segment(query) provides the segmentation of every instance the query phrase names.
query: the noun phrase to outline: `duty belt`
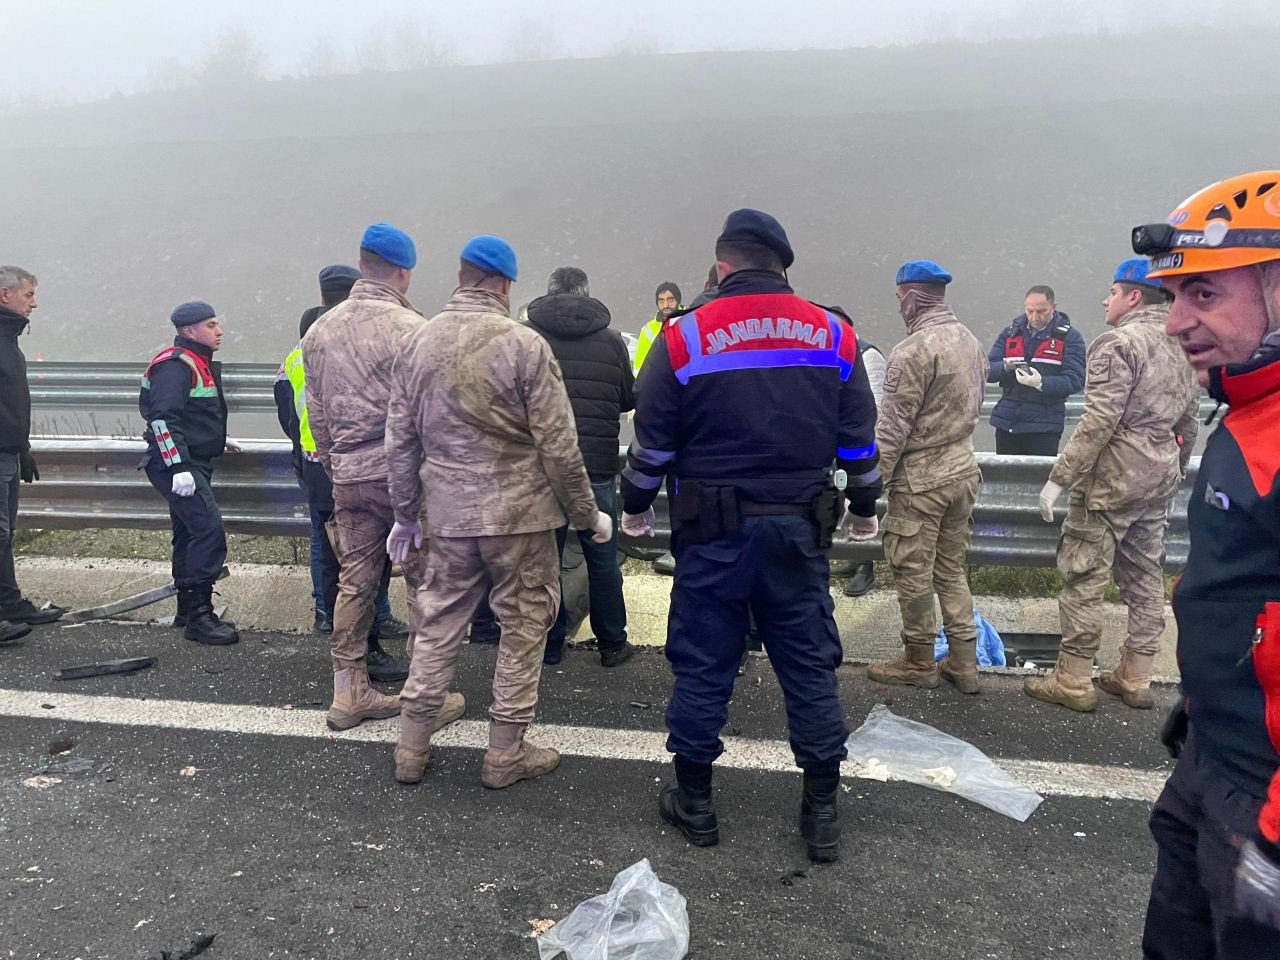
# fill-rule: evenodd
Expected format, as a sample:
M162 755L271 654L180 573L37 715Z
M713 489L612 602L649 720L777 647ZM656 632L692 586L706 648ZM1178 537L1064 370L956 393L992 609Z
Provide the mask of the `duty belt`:
M738 505L740 516L795 516L810 517L813 508L811 502L797 503L760 503L740 500Z

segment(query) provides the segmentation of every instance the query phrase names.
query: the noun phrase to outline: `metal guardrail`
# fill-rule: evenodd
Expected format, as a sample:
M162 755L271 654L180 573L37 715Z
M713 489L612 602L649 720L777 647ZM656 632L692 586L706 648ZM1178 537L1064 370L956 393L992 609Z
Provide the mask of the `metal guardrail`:
M139 440L83 439L33 439L42 479L21 489L20 516L23 527L58 529L109 528L168 529L168 507L137 466L146 446ZM1038 492L1048 477L1054 458L977 455L985 479L973 512L973 536L969 562L976 564L1046 567L1054 564L1060 524L1046 524L1039 515ZM228 530L261 535L309 536L309 508L293 474L287 442L243 441L244 452L220 457L215 468L215 490ZM1188 544L1186 514L1187 492L1200 459L1194 457L1188 482L1175 500L1169 529L1166 566L1174 570L1185 564ZM883 556L879 539L865 543L835 545L833 558L878 559ZM665 492L655 505L659 528L657 538L628 542L638 547L666 546L670 535ZM1065 506L1058 505L1059 518L1065 515Z
M123 362L81 363L76 362L30 362L27 367L33 407L76 407L90 409L121 407L136 409L141 375L145 363ZM261 363L228 363L223 366L223 384L229 410L236 412L274 412L273 385L278 365ZM1077 422L1082 414L1084 403L1083 396L1078 394L1066 400L1067 421L1071 423ZM982 409L983 419L988 418L1001 392L998 384L987 384ZM1214 407L1207 397L1201 400L1202 420Z

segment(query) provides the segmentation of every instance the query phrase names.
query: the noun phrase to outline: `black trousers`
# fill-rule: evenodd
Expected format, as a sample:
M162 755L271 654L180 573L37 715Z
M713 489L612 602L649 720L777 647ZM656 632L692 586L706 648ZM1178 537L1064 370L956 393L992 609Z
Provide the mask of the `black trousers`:
M195 482L195 491L190 497L179 497L172 492L172 475L157 456L146 461L144 468L149 481L168 503L172 534L172 575L175 584L179 589L213 585L227 559L227 545L222 519L211 486L212 463L192 461L188 463Z
M1157 866L1150 897L1143 939L1143 960L1257 960L1280 957L1280 932L1234 914L1234 876L1240 844L1255 834L1263 798L1242 789L1197 750L1193 731L1154 809L1149 825L1157 844Z
M1057 456L1062 432L1015 433L997 428L995 432L996 446L996 454L1001 455Z

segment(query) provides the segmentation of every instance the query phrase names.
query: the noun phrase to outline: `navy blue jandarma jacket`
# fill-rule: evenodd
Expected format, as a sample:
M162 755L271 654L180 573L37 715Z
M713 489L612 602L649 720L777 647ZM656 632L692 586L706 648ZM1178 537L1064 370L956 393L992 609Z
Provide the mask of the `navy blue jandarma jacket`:
M1081 334L1074 329L1067 314L1056 311L1049 323L1038 332L1031 331L1024 313L1000 333L989 353L988 381L1001 384L1002 395L991 415L990 422L996 429L1020 433L1061 433L1065 428L1065 398L1083 390L1086 376L1086 344ZM1017 381L1012 367L1006 367L1005 358L1022 358L1042 374L1042 390L1024 386Z

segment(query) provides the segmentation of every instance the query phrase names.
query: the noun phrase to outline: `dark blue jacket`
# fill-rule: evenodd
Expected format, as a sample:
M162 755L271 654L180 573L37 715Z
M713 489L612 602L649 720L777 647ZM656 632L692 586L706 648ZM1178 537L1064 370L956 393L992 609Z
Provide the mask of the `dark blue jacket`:
M158 459L173 473L190 471L192 462L208 464L225 451L227 411L221 380L221 364L212 360L212 350L197 342L178 335L173 347L156 356L143 376L139 399L139 409L145 423L143 438L148 444L147 458Z
M1067 314L1056 311L1049 323L1037 333L1031 331L1025 314L1016 319L1000 333L989 353L988 381L1001 384L1002 395L991 415L990 422L994 428L1015 433L1061 433L1065 428L1065 398L1083 391L1086 374L1086 344L1081 334L1073 328ZM1005 356L1020 355L1042 374L1044 388L1040 390L1018 384L1012 368L1005 368ZM1022 349L1017 350L1019 339Z
M1173 607L1178 627L1178 656L1191 730L1199 749L1229 783L1252 797L1264 800L1259 826L1268 843L1280 843L1280 429L1280 353L1264 359L1211 370L1210 395L1231 407L1219 428L1210 435L1188 507L1190 551L1186 569L1175 585Z
M795 296L782 274L744 269L725 278L714 301L670 320L655 341L637 382L635 431L621 485L625 512L639 514L649 507L667 475L735 488L742 499L758 503L801 503L824 488L833 461L847 472L849 509L862 516L872 515L881 487L874 439L876 409L852 327L829 311Z
M18 344L18 337L28 325L28 319L4 308L0 308L0 453L22 453L29 449L31 414L30 394L24 354Z

